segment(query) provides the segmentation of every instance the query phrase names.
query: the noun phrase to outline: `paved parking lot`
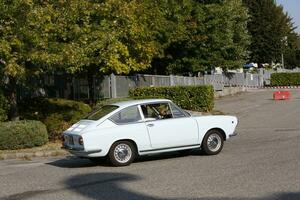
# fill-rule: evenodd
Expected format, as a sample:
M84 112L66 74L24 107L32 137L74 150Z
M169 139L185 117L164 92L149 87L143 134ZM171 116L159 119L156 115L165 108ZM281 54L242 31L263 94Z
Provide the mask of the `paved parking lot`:
M292 90L293 99L286 101L272 101L272 90L245 93L232 97L224 97L216 102L216 109L229 114L237 115L240 121L238 129L239 135L231 140L226 142L223 151L218 156L204 156L195 151L191 155L185 156L175 153L143 158L127 167L117 168L110 167L104 162L98 165L93 164L87 160L72 157L66 158L62 157L37 159L31 161L15 160L0 161L0 199L18 200L29 199L119 199L126 200L143 199L148 200L177 199L222 200L236 200L240 199L253 200L300 200L300 90Z

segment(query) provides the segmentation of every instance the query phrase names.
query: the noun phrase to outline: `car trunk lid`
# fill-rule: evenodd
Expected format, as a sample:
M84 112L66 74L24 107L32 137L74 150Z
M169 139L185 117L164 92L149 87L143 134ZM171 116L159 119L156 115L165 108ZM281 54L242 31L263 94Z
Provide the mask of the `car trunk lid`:
M94 123L94 121L90 120L82 120L78 122L73 125L64 132L66 133L80 135L81 132L82 134L82 131L86 129L86 128Z

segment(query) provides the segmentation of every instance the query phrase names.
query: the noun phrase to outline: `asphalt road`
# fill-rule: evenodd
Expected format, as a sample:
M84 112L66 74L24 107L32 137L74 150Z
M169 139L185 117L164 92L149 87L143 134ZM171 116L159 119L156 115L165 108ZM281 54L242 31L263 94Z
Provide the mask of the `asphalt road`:
M177 199L222 200L236 200L240 199L253 200L300 200L300 90L293 90L293 99L286 101L272 101L272 91L251 92L232 97L226 97L217 101L215 108L229 114L237 115L240 121L238 129L239 135L231 140L226 142L223 151L218 156L204 156L195 151L191 155L185 156L175 153L143 158L127 167L117 168L110 167L104 162L96 165L87 160L68 157L37 159L29 161L19 160L10 160L0 161L0 200L46 199L103 199L130 200L141 199L148 200Z

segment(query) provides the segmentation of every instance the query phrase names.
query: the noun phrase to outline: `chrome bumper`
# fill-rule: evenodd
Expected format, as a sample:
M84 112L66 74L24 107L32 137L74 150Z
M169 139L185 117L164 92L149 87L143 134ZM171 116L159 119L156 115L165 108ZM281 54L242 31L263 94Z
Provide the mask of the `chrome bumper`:
M82 148L76 148L65 145L61 147L61 148L66 150L72 153L77 154L86 154L99 153L103 150L101 149L89 150L87 151Z

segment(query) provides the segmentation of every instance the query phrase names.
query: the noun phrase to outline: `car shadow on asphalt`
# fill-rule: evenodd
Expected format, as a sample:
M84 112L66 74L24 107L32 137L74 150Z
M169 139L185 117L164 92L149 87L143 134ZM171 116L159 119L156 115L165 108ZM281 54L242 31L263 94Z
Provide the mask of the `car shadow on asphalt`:
M254 198L244 197L204 197L191 197L187 198L178 195L178 197L174 198L167 198L159 197L156 193L155 197L148 194L143 194L143 192L136 189L137 191L131 189L127 189L126 186L132 183L135 184L140 181L146 181L145 178L141 177L137 175L126 173L92 173L88 174L83 174L74 176L69 178L64 181L65 188L74 192L89 199L105 200L109 199L118 200L275 200L300 200L300 192L292 193L279 193L268 196ZM150 189L153 191L154 188Z
M128 189L124 186L132 183L137 184L136 182L145 181L142 177L133 174L123 173L93 173L89 174L77 175L68 179L64 182L67 188L72 191L90 199L105 200L103 199L126 200L275 200L300 200L300 193L283 193L273 194L269 196L259 197L255 198L243 197L204 197L191 197L187 198L179 195L175 198L169 198L159 197L155 192L155 196L150 196L148 192L148 194L143 194L143 191L136 189L137 191L130 189Z
M203 196L199 197L188 197L188 198L178 195L178 197L174 198L159 197L155 192L155 188L151 188L147 194L144 194L145 189L139 190L138 188L136 190L125 188L131 184L139 185L139 181L148 181L144 178L137 175L126 173L115 173L110 172L106 173L90 173L75 175L63 180L63 186L53 189L37 189L35 190L22 192L3 197L0 197L0 200L15 200L38 199L42 199L43 196L47 196L49 198L57 198L57 193L74 193L82 198L100 200L105 200L109 199L116 200L275 200L300 200L300 193L283 193L273 194L269 196L260 197L256 198L242 197L207 197ZM155 193L155 197L148 194L150 193Z
M108 163L107 159L103 158L92 160L85 158L81 158L74 156L67 156L67 157L55 160L51 162L45 163L56 167L65 168L83 168L99 166L107 167L110 166L109 161Z
M46 164L62 168L82 168L99 166L104 167L111 167L111 165L107 158L95 158L93 159L81 158L74 156L67 156L67 157L50 162L46 163ZM195 150L192 150L188 151L184 151L172 152L156 154L143 156L138 157L134 162L135 163L139 163L156 161L160 160L173 159L189 156L207 156L203 154L202 155L201 151Z

